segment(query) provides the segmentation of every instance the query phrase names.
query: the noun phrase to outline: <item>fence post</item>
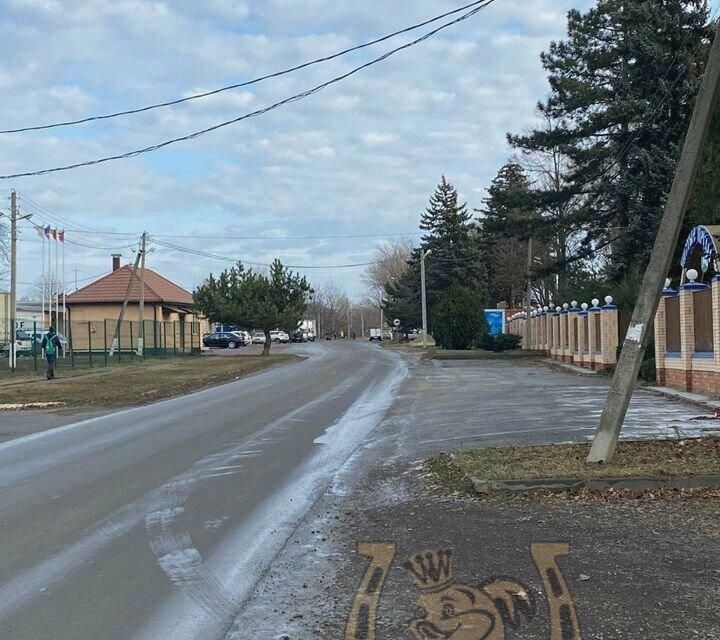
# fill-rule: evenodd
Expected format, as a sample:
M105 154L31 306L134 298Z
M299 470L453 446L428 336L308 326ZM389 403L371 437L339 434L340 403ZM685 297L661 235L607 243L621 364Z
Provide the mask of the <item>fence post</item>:
M134 355L133 336L132 325L132 321L129 321L130 342L130 348L131 360L134 360Z
M711 286L712 296L713 336L714 366L715 370L716 386L720 385L720 296L720 276L716 275L713 279Z
M120 323L118 327L117 344L118 349L117 354L118 358L118 362L121 362L121 341L122 323Z
M38 370L38 364L37 360L38 350L38 345L36 340L37 330L37 323L35 320L33 323L33 337L32 344L33 366L33 370L36 371ZM40 339L42 340L42 335Z
M600 319L601 325L601 336L602 368L608 369L614 366L617 362L617 348L619 344L619 310L617 306L613 304L613 300L611 296L607 296L605 299L606 304L601 309Z
M88 350L89 366L91 369L93 365L92 362L92 338L91 323L92 322L88 321Z
M107 319L104 319L103 323L104 331L104 366L108 367L108 358L107 335Z
M173 341L174 355L178 356L177 355L178 351L177 344L177 322L173 322Z
M74 348L72 336L72 326L70 310L68 307L67 312L69 316L68 329L68 346L70 350L71 360L71 369L73 370L75 369Z

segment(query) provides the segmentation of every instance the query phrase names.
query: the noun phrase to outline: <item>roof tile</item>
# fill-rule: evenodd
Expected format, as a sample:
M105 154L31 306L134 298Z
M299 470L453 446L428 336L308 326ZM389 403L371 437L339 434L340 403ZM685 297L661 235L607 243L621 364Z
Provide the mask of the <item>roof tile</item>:
M125 298L132 271L132 266L126 265L67 296L66 300L67 304L90 303L101 303L122 302ZM145 301L151 303L168 303L182 305L194 305L192 294L159 274L149 269L145 269ZM134 302L139 302L141 268L138 269L130 294L129 301Z

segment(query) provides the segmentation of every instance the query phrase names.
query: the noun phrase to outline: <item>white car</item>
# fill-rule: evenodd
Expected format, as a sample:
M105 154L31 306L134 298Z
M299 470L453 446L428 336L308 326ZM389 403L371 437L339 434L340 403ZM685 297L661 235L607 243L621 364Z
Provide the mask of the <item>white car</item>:
M289 343L290 339L289 335L284 331L279 330L270 331L270 338L272 342L277 343L285 343L283 344Z
M266 340L266 338L264 332L254 332L251 340L252 344L264 344Z
M243 346L247 346L252 344L252 336L249 332L242 330L237 331L232 332L239 336L243 342Z

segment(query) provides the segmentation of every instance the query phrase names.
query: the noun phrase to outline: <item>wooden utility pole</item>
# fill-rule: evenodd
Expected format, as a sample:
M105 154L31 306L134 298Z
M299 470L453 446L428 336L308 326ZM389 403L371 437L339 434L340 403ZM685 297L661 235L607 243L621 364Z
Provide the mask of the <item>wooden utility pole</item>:
M118 342L122 324L133 284L141 257L142 252L138 251L130 276L129 282L125 296L118 319L109 354L110 358L114 355L115 351L118 347Z
M426 278L425 261L431 252L431 248L424 252L421 248L421 302L422 328L423 333L422 336L422 345L424 349L427 344L427 335L428 331L427 320L427 310L426 287Z
M140 329L139 333L137 355L142 358L143 356L145 334L144 319L145 269L146 241L147 241L147 233L143 232L141 239L140 258L141 256L140 277L139 312Z
M591 463L609 462L613 458L622 426L648 341L651 323L656 313L665 279L669 270L701 159L713 113L720 83L720 23L718 23L712 48L675 176L630 324L600 420L587 461Z

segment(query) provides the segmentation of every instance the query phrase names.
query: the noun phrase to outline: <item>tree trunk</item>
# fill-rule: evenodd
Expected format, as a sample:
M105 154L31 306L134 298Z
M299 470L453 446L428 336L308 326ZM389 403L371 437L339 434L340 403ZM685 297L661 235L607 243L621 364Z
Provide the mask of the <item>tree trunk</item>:
M263 351L262 355L267 357L270 353L271 343L271 338L269 329L264 331L265 335L265 342L263 347Z

